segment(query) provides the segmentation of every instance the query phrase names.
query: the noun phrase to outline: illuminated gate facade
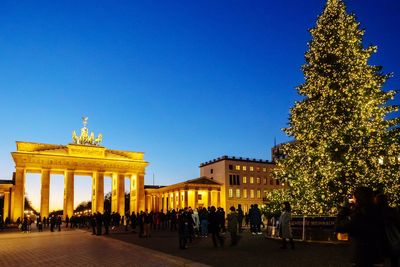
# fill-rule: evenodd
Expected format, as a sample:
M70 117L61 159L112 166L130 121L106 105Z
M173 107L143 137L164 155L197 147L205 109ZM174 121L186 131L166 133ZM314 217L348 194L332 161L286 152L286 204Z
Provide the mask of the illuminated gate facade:
M25 182L27 173L41 173L41 193L40 216L49 217L50 174L64 174L64 191L63 216L72 216L74 209L74 175L88 175L92 177L92 212L103 212L104 206L104 176L112 176L112 210L121 214L125 214L125 177L130 178L130 212L144 210L145 206L144 183L145 168L148 164L144 159L144 153L127 151L113 150L100 146L101 134L95 139L92 132L90 136L86 127L88 118L84 118L84 126L81 130L81 135L77 136L73 131L73 144L59 145L25 142L17 142L17 151L12 153L16 168L15 175L15 184L12 189L11 196L11 220L16 221L19 216L22 220L24 213Z

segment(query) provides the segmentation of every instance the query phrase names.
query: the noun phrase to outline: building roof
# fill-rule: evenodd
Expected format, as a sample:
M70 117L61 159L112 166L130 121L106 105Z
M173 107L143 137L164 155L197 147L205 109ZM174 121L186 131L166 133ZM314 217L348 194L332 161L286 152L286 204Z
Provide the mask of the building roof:
M274 163L268 160L258 159L252 158L254 159L248 158L231 156L227 156L225 155L223 156L222 156L212 160L206 162L200 163L200 167L203 167L207 165L213 164L217 162L225 160L236 161L244 162L261 163L274 164Z
M209 186L214 188L218 188L222 185L221 184L207 177L203 176L198 178L197 178L178 183L166 186L145 186L146 191L147 190L155 190L159 189L166 190L164 189L169 190L172 188L185 188L197 186Z
M213 180L205 176L204 176L186 181L182 183L184 184L199 184L216 185L221 185L220 183L216 182Z

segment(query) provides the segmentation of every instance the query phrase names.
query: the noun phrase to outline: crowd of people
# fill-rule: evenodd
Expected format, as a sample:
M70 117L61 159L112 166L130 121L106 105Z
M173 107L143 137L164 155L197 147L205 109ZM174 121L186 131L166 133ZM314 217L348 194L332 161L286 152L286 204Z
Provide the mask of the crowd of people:
M243 213L240 203L236 209L233 205L227 213L220 207L208 207L194 208L188 207L178 210L172 209L165 212L162 210L158 212L148 211L133 212L122 215L116 212L105 211L102 215L99 211L95 214L74 216L65 218L65 227L70 229L81 228L92 229L92 235L98 235L109 234L110 229L123 229L137 234L142 238L150 238L153 231L166 231L177 232L180 249L187 249L194 238L202 238L210 236L214 247L223 247L225 243L225 232L230 233L230 246L236 246L241 238L241 234L245 225L253 235L262 234L260 227L264 227L263 216L257 204L251 205L249 212ZM354 266L383 266L384 258L390 258L391 267L399 266L398 264L400 253L400 216L397 210L389 207L387 198L384 194L373 192L371 188L365 187L359 187L354 192L351 202L344 205L337 216L336 224L336 232L349 234L353 248L353 260ZM62 220L61 216L52 215L47 218L38 216L35 221L28 217L18 218L17 224L22 232L32 232L32 224L36 223L38 231L45 229L61 231ZM282 241L282 249L288 249L288 240L291 249L295 249L291 226L291 206L289 202L284 202L279 220L278 234Z

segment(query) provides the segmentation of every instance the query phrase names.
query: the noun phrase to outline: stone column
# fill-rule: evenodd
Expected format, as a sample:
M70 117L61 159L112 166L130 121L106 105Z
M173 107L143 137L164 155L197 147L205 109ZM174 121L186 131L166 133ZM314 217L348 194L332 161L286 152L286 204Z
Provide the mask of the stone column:
M74 207L74 171L72 170L66 170L64 173L64 203L63 218L65 219L67 215L70 217L73 215Z
M125 215L125 175L121 174L119 174L118 177L118 193L119 191L118 200L118 211L121 216Z
M118 212L122 217L125 213L124 208L125 201L124 182L125 176L121 174L119 174L113 173L112 178L112 211L114 212Z
M212 206L212 200L211 197L212 199L211 190L210 189L207 189L207 198L208 206Z
M41 174L41 197L40 210L40 214L41 218L45 217L48 218L49 216L49 207L50 187L50 169L42 169Z
M138 205L137 209L138 211L145 210L145 201L144 184L144 173L140 173L137 177L137 188L136 186L137 192L137 199Z
M217 191L217 203L218 207L221 207L221 202L220 191Z
M136 184L137 176L138 175L134 174L130 176L130 215L133 211L137 212L137 203L136 188L137 182Z
M99 172L94 172L92 176L92 213L98 212L103 213L104 211L104 172L102 171L97 171Z
M15 181L11 211L11 215L12 219L14 222L19 218L22 220L24 216L24 206L25 200L24 202L25 194L24 196L25 190L25 179L26 171L25 169L21 167L17 167L16 169L15 176Z
M10 192L4 192L4 201L3 218L4 222L7 217L10 218L9 210L10 200Z
M196 188L194 191L194 207L197 208L198 206L198 191Z
M177 203L178 209L182 209L182 191L180 190L179 189L177 193L178 197L178 205Z
M188 190L184 190L184 202L183 200L184 204L184 207L188 207L189 206L188 195ZM191 208L194 209L194 207Z

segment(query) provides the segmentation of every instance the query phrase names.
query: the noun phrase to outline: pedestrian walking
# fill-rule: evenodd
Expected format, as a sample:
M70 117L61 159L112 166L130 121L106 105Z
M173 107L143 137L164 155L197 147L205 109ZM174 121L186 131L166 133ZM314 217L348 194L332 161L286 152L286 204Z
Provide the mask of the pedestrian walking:
M292 250L293 249L295 248L292 234L291 223L291 207L289 202L284 202L283 204L284 206L283 211L281 215L279 220L280 222L280 227L279 229L280 235L282 239L282 244L281 249L286 249L287 247L287 240L288 238L291 245Z
M238 213L236 212L234 206L230 207L230 211L228 215L227 216L228 232L230 233L231 239L231 246L236 246L239 238L237 234L238 228Z

